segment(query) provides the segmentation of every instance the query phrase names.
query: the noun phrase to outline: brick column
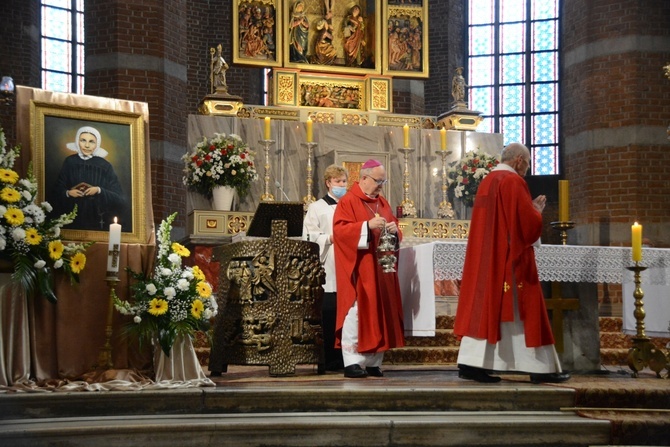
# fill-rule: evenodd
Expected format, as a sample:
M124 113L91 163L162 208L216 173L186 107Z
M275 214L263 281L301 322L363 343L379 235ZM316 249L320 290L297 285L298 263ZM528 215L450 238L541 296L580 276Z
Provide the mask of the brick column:
M593 0L586 2L579 0L565 0L563 13L562 96L561 100L564 172L571 185L571 217L578 224L573 233L578 244L606 245L630 245L630 225L636 220L644 224L644 236L657 246L670 247L670 151L665 129L670 123L670 80L664 76L662 67L670 61L670 3L664 0L634 1Z

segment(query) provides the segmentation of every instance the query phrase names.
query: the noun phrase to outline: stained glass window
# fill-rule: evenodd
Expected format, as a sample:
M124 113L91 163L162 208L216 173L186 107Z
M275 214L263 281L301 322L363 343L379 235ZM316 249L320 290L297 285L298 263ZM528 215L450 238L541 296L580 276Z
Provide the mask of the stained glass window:
M84 0L41 0L41 58L42 88L46 90L82 94L84 93Z
M558 175L558 113L559 81L558 77L559 31L559 0L468 0L468 44L466 49L468 64L467 76L469 108L482 112L484 119L478 131L502 133L505 145L516 141L524 143L531 151L531 175Z

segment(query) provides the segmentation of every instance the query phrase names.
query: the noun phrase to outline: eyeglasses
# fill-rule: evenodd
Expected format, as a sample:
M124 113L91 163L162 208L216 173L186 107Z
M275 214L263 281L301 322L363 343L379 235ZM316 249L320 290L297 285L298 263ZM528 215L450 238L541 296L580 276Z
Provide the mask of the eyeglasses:
M376 179L373 177L368 175L367 177L373 180L378 186L382 186L386 184L388 180L387 179L381 180Z

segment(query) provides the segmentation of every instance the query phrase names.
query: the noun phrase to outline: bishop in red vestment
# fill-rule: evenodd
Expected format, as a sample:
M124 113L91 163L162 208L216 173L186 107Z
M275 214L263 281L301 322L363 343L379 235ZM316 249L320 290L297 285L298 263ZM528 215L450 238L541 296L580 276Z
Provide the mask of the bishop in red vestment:
M398 244L401 237L393 211L386 199L380 195L383 186L386 182L386 172L383 165L375 160L368 160L360 170L360 181L354 184L344 197L339 200L333 219L333 240L335 251L337 291L336 347L341 347L345 368L344 376L354 378L371 376L382 376L381 366L384 350L404 346L403 314L397 273L385 273L378 262L377 249L381 232L384 228L392 234L396 234Z
M497 382L501 378L488 375L488 371L512 371L530 373L532 382L560 382L568 379L569 375L562 373L556 350L535 261L534 245L538 244L542 229L542 214L546 201L546 196L538 196L534 201L523 177L529 168L530 154L525 146L514 142L503 150L500 164L483 179L478 189L474 204L454 329L455 334L461 338L458 360L460 377L483 382Z

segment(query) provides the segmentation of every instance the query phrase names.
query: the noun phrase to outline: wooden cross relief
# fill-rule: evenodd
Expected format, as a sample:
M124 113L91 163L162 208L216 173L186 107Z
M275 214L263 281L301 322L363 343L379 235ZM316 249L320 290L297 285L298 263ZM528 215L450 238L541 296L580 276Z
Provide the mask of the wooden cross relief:
M545 303L548 310L551 310L551 320L552 330L555 340L555 347L558 353L562 353L564 350L563 323L563 312L567 310L577 310L580 306L579 299L573 298L563 298L562 295L560 282L551 282L551 298L545 298Z

